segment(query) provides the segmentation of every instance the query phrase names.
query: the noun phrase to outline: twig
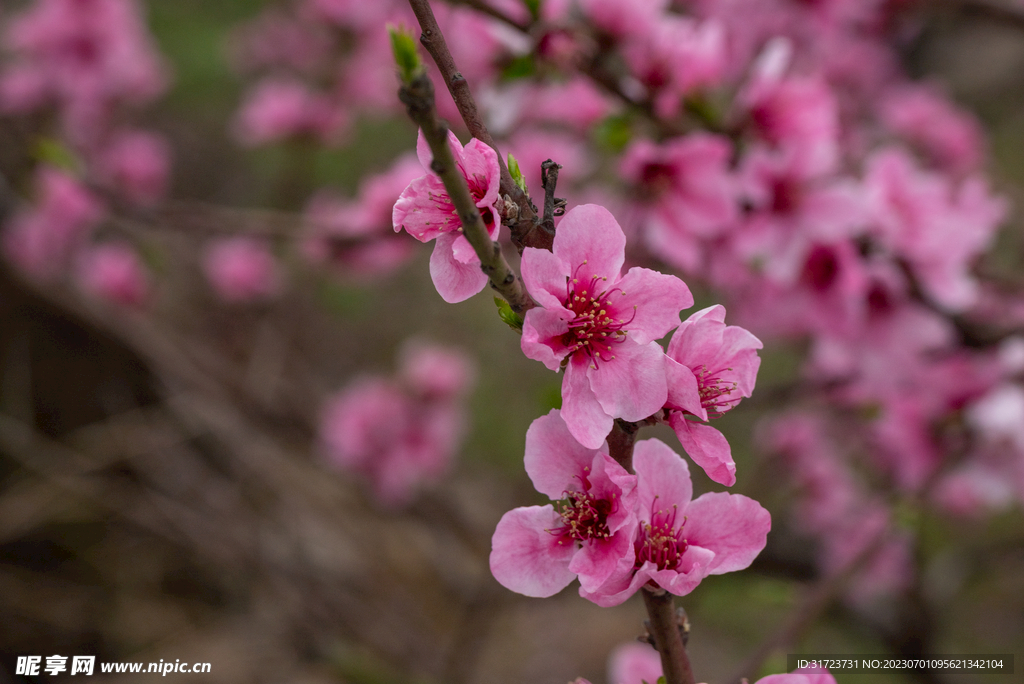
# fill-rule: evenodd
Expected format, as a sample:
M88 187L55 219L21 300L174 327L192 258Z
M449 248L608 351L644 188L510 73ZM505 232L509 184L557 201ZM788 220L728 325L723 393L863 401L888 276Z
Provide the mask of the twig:
M695 684L695 679L683 641L682 634L674 606L674 596L662 589L651 589L645 586L641 591L650 620L649 629L659 652L666 684Z
M541 164L541 175L542 187L545 192L544 210L542 223L554 234L554 220L556 208L556 204L560 204L564 209L564 200L558 201L555 194L559 170L563 167L549 159Z
M406 106L409 116L421 128L433 155L432 169L441 179L455 207L464 234L481 261L481 269L488 277L493 288L503 296L515 312L521 314L535 306L517 275L513 272L501 252L499 244L492 241L485 227L479 210L457 165L449 144L447 127L438 119L434 101L434 89L431 80L425 73L421 73L400 88L399 97Z
M422 29L420 42L428 51L441 73L447 87L471 135L493 148L497 152L500 170L500 182L499 189L501 196L508 195L519 208L517 220L510 226L511 237L520 254L526 246L550 250L554 235L542 227L538 221L536 211L529 198L513 180L495 142L480 117L467 81L458 70L433 13L428 0L408 0ZM518 28L523 28L510 18L498 17L499 12L492 10L490 16L500 18Z

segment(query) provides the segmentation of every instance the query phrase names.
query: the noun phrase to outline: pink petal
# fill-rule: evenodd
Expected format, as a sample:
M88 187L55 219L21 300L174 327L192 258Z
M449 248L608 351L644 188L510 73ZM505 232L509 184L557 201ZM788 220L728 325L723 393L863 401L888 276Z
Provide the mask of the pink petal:
M572 436L558 410L554 410L532 422L526 434L525 457L525 469L537 491L554 500L562 499L565 490L576 490L579 486L579 479L585 468L590 468L598 451L584 447Z
M560 518L551 505L540 507L523 507L507 512L499 522L492 538L492 551L490 557L490 568L496 580L505 587L520 594L533 597L548 597L554 595L570 583L576 576L567 568L571 558L576 551L575 544L569 543L558 544L561 539L547 531L558 526Z
M623 292L612 300L611 309L614 317L626 320L632 319L628 325L629 334L637 343L642 344L659 339L678 326L680 321L680 311L693 305L693 297L685 283L677 277L638 267L634 267L615 285Z
M417 156L422 166L432 175L436 176L430 167L434 158L430 148L421 129L418 134L416 150ZM463 146L454 133L448 131L448 141L456 161L461 158L463 151Z
M491 208L498 197L499 177L499 166L496 151L481 141L474 138L463 149L459 165L471 187L479 186L487 189L476 203L479 208Z
M438 237L430 259L429 268L432 280L439 294L447 303L455 303L463 301L482 291L489 279L481 270L479 262L464 264L455 259L452 248L454 241L461 236L457 233L446 233Z
M643 572L659 586L677 596L684 596L693 591L703 578L710 574L709 567L714 561L715 556L713 552L698 546L690 546L681 557L679 569L671 570L657 570L653 564L647 561L638 573L638 577Z
M583 445L589 448L597 449L603 444L613 425L613 418L605 412L591 388L591 380L587 377L587 364L573 361L565 368L562 389L563 400L562 415L571 434Z
M676 505L688 515L687 507L692 497L692 484L686 462L669 447L658 439L648 439L637 442L634 449L633 466L638 478L637 490L639 503L638 518L643 521L651 521L652 507L662 508Z
M724 436L716 429L710 426L687 420L681 413L673 412L669 418L669 423L675 432L684 450L696 464L700 466L713 481L726 486L735 484L735 463L731 455L731 448Z
M554 253L574 270L569 275L584 283L594 277L607 278L612 284L618 279L624 259L625 236L621 228L609 211L598 205L587 204L578 206L565 213L558 226L553 247Z
M528 291L539 305L546 308L563 310L568 321L576 316L562 306L567 297L567 278L571 273L570 265L548 250L527 247L523 252L521 264L522 279Z
M686 411L702 419L707 421L707 414L701 403L697 379L690 368L679 363L669 356L664 359L668 393L666 407Z
M528 358L542 362L549 370L558 371L562 360L568 354L568 349L561 340L562 336L569 331L568 323L563 314L556 310L540 308L535 308L528 311L524 319L523 332L521 339L521 349Z
M770 514L755 501L744 496L724 493L707 493L690 503L687 509L686 538L690 544L714 551L715 557L709 569L709 574L719 574L743 569L749 566L766 544L766 538L771 526Z
M664 368L664 352L656 342L637 344L628 338L621 343L612 345L613 358L592 363L587 369L591 387L603 411L610 416L630 421L638 421L656 413L664 406L668 391Z
M607 540L591 540L585 543L573 557L569 565L570 571L577 574L581 587L589 591L600 588L620 565L633 566L635 557L632 540L632 529L629 533L625 531L615 534Z
M446 233L457 230L460 226L458 218L454 213L454 208L440 178L432 173L412 181L397 200L392 213L393 224L396 232L404 228L408 233L421 242L426 242Z

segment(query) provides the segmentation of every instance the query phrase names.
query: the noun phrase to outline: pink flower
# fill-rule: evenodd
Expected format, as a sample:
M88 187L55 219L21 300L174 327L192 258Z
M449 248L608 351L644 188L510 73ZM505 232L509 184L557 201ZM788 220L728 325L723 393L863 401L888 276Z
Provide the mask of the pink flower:
M687 454L716 482L731 487L735 482L735 465L728 442L716 428L690 420L694 418L703 421L716 417L734 407L742 398L751 396L760 362L757 352L763 345L751 332L737 326L726 326L724 322L726 311L720 304L695 312L678 327L667 349L666 371L669 381L667 421L675 432Z
M426 485L436 482L450 467L465 429L464 399L474 381L475 370L465 356L455 350L414 342L403 350L402 367L396 377L367 376L356 380L326 403L321 420L320 439L327 459L334 466L356 474L368 483L378 501L387 506L404 506Z
M82 255L78 268L78 279L83 289L93 295L119 305L134 307L142 306L148 300L150 285L147 273L136 252L131 246L123 243L108 243L90 248Z
M755 501L744 496L724 493L707 493L692 501L692 485L686 462L658 439L649 439L636 443L633 460L637 481L639 526L634 541L635 561L632 567L611 577L603 586L591 592L581 587L580 595L602 606L614 606L623 602L648 583L680 596L690 593L705 576L745 569L764 548L771 523L769 513Z
M346 115L333 104L326 95L310 91L302 82L277 78L265 80L251 93L238 114L236 125L237 135L246 145L259 145L274 142L301 135L315 135L330 141L340 133L347 123Z
M33 277L51 280L63 272L72 255L102 218L104 209L101 203L76 179L65 172L49 166L41 166L37 172L37 205L14 216L7 227L3 244L6 255L20 268Z
M648 140L641 140L629 146L622 160L621 171L623 177L637 186L646 207L646 239L651 251L666 261L690 272L698 272L702 261L700 240L718 236L737 217L735 185L729 174L728 166L733 147L726 139L706 133L696 133L658 145Z
M556 594L578 576L582 590L597 590L621 565L632 566L632 542L636 529L635 502L637 477L630 474L607 454L606 448L588 449L574 440L558 411L554 410L534 421L527 433L525 468L538 491L559 502L557 510L553 505L516 508L504 515L493 536L490 566L494 577L506 588L528 596L546 597Z
M277 294L280 288L280 276L275 259L269 248L264 242L248 237L234 237L217 240L207 247L203 260L203 268L207 278L219 297L226 302L246 302L267 299Z
M152 206L165 196L168 184L170 150L165 140L146 131L120 131L100 154L97 163L97 172L110 187L134 203L141 206Z
M552 252L531 248L524 250L521 277L539 306L526 313L521 344L524 354L554 370L564 369L562 415L571 434L582 444L590 449L599 448L611 430L614 418L637 422L661 410L668 395L663 351L656 341L677 325L680 311L694 302L687 286L676 277L637 267L621 275L626 237L608 210L596 205L582 205L567 212L558 227Z
M461 225L451 200L439 176L430 171L432 157L426 141L421 132L417 144L417 154L422 165L430 173L413 181L400 196L393 210L393 224L396 232L404 228L411 235L421 242L437 239L430 263L430 273L435 286L445 301L451 303L463 301L481 291L487 283L487 276L481 271L479 258L461 231ZM454 134L449 132L449 143L457 164L467 183L492 240L497 240L500 223L492 207L498 198L499 168L495 151L487 145L475 139L463 147Z
M880 105L880 115L885 124L896 133L919 148L939 167L957 173L971 172L979 167L983 157L984 135L977 121L965 111L959 109L937 87L929 85L904 85L894 89L885 96Z

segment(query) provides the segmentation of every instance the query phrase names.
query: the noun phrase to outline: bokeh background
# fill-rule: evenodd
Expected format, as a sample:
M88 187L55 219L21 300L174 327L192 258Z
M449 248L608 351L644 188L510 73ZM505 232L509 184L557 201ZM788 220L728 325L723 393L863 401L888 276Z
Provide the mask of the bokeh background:
M605 683L608 653L642 633L643 609L637 597L615 609L600 609L567 590L551 600L526 599L499 587L486 567L491 535L500 516L511 507L541 503L522 470L523 440L529 422L557 404L560 378L522 356L517 335L502 324L486 293L456 306L441 302L426 273L430 248L421 244L411 264L387 278L365 283L310 268L295 256L281 253L286 281L279 297L256 305L224 306L204 287L199 253L211 237L250 234L281 241L303 229L302 205L314 190L328 185L351 197L365 173L381 171L415 144L415 128L400 116L363 117L342 146L332 148L300 142L245 148L230 131L247 82L230 64L230 35L269 3L252 0L154 0L143 3L149 27L173 72L171 87L138 121L167 137L173 150L172 198L156 213L122 216L103 228L138 241L159 281L156 303L140 313L106 306L69 288L27 280L7 263L0 265L0 682L27 681L13 674L17 655L96 655L99 661L210 661L209 675L168 675L174 681L388 684L562 684L578 676ZM762 645L793 626L794 643L767 652L761 672L783 672L786 652L871 653L1013 653L1024 659L1024 525L1019 506L978 520L909 512L904 525L917 536L922 572L913 590L883 606L857 607L844 600L841 588L823 584L814 563L814 543L788 525L790 491L780 471L757 456L757 422L794 385L803 348L769 342L754 396L715 423L732 443L740 480L733 490L756 498L774 513L768 548L748 571L709 579L681 602L690 617L690 654L701 681L724 682ZM316 440L324 400L361 373L393 373L400 348L412 336L460 348L476 361L479 378L469 402L469 428L451 473L404 508L381 507L359 480L327 465ZM976 114L990 137L991 173L1000 192L1020 206L1024 184L1024 24L956 2L928 2L919 31L901 50L908 72L942 81L955 100ZM18 117L0 116L0 171L16 193L37 156L33 127ZM1020 211L1013 212L983 268L1018 283L1023 273ZM837 677L840 682L1010 682L1011 677L934 674ZM0 22L28 4L4 0ZM813 606L805 625L791 623L809 601ZM694 284L699 307L717 300ZM697 492L717 487L697 472ZM669 430L644 433L675 443Z

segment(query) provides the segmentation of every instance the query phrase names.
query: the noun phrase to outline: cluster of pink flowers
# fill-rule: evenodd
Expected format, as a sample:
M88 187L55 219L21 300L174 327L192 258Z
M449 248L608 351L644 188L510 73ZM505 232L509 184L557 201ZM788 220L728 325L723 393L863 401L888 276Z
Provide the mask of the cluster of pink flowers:
M6 227L4 245L7 257L29 276L50 281L70 272L85 292L120 305L140 306L148 299L149 277L140 258L126 241L90 246L93 232L105 215L106 198L148 208L163 199L169 183L169 147L159 135L126 125L127 114L157 97L165 89L169 74L154 46L135 0L37 0L9 19L1 37L8 57L0 68L0 114L56 121L56 126L32 143L50 147L52 156L64 158L62 170L44 162L35 169L37 191L33 203L19 209Z
M378 501L387 506L400 506L410 503L421 488L435 482L449 470L464 433L466 419L464 403L475 382L475 368L471 361L459 350L413 342L404 348L398 372L395 377L365 376L354 380L325 404L321 417L320 438L325 457L332 466L357 475L369 485Z
M745 569L765 546L771 516L757 502L738 494L708 493L694 499L687 463L657 438L636 443L631 474L608 455L606 446L590 449L574 439L562 414L555 410L532 423L526 438L525 467L537 490L558 503L513 509L503 517L494 534L490 564L494 577L505 587L528 596L548 597L578 578L582 596L601 606L619 605L647 583L679 596L690 593L705 576Z

